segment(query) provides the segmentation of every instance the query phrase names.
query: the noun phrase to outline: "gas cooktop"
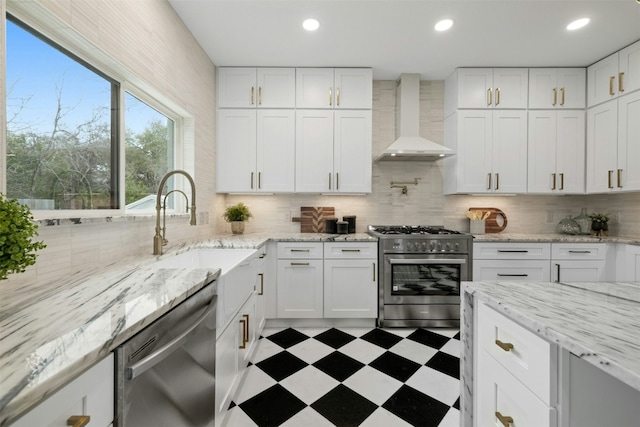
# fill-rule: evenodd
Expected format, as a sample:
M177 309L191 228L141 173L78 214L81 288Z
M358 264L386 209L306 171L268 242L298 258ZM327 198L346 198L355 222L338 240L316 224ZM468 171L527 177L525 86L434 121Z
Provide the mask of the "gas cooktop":
M458 235L465 234L458 231L446 229L442 226L432 226L412 225L398 226L395 225L391 226L369 226L369 233L375 235Z

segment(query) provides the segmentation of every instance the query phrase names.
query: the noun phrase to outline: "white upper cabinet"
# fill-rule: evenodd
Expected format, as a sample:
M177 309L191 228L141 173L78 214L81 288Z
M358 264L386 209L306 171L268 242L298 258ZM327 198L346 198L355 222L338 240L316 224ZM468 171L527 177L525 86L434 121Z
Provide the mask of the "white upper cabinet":
M296 68L296 108L327 109L372 109L372 69L346 68Z
M617 97L634 91L640 89L640 41L639 41L619 51L588 67L587 76L588 85L587 96L587 103L589 107L593 106Z
M530 109L585 109L586 87L586 70L583 68L533 68L529 70L529 95L528 100Z
M585 166L585 110L566 110L562 111L544 110L529 111L528 136L528 192L542 194L584 194L585 186L584 180Z
M527 109L528 81L528 69L524 68L458 68L454 77L456 88L456 108L461 109L480 109L488 108L511 109Z
M640 191L640 90L589 109L587 115L587 178L586 187L587 193L602 193L616 191Z
M295 68L252 68L230 67L219 67L218 72L218 107L223 108L295 108Z

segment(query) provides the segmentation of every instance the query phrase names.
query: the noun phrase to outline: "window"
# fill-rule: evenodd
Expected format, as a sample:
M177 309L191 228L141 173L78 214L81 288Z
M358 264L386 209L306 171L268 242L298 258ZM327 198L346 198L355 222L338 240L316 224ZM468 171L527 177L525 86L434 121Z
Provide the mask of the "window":
M119 83L13 18L9 16L6 21L7 141L6 194L37 210L79 210L106 209L137 212L152 212L155 208L157 190L162 177L176 166L176 120L161 112L162 107L147 97L143 98L122 90ZM173 177L167 183L166 192L172 193L163 201L169 209L174 208ZM124 122L120 123L120 108L124 111ZM124 158L124 171L120 171L120 158ZM181 208L184 203L178 198L176 202Z
M119 84L51 42L33 33L17 21L7 18L6 33L7 128L7 195L20 200L34 209L119 209L118 184L118 128Z

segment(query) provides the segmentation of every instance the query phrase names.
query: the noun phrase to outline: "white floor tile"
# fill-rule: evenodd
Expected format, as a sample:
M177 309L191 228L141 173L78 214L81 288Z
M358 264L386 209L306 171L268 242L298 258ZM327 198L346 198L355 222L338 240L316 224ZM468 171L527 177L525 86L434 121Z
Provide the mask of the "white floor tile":
M383 348L360 339L356 339L348 343L339 349L339 351L365 364L370 363L384 353L385 349Z
M406 384L448 405L453 405L460 395L460 381L450 376L433 369L422 365L414 375L410 377Z
M405 339L399 342L388 350L392 352L423 365L436 354L438 350L428 346L418 343L414 341Z
M257 427L257 425L246 413L236 406L227 412L226 417L223 422L222 427Z
M309 405L337 386L339 382L312 366L308 366L281 381L280 384L305 403Z
M460 427L460 412L456 409L451 407L441 422L438 427Z
M460 341L455 339L451 339L439 350L446 353L459 358L460 356Z
M333 352L333 348L321 342L314 339L309 339L288 348L287 351L306 362L312 364Z
M379 406L385 402L402 386L401 382L369 366L365 366L342 383Z
M411 425L383 408L377 408L359 427L411 427Z
M258 346L253 356L251 361L255 364L268 358L283 351L284 349L278 345L267 339L260 339L258 342Z
M307 407L281 425L281 427L334 427L334 424L332 423L310 407Z
M239 404L269 388L278 383L275 380L255 365L252 365L248 367L243 380L238 389L237 395L234 401Z

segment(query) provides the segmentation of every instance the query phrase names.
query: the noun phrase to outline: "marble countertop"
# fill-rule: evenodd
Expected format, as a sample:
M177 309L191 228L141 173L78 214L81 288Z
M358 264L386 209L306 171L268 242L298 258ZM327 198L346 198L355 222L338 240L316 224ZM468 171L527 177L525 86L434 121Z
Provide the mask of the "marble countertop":
M588 282L577 283L487 282L468 282L463 284L463 293L476 297L503 314L548 340L555 343L635 389L640 391L640 314L640 283L609 282L593 283Z
M621 243L635 245L640 245L640 238L635 237L613 236L607 236L573 235L554 233L537 234L521 233L488 233L483 235L478 234L474 235L474 242L529 242L534 243L538 242L565 243Z
M220 269L158 269L151 265L157 261L197 248L256 249L271 241L378 241L365 233L338 235L311 233L290 233L286 234L268 234L218 235L206 240L172 247L165 255L157 256L145 254L95 269L85 269L45 283L3 283L0 287L0 426L7 425L10 421L37 404L59 388L96 363L136 333L209 283L212 277L220 273Z

